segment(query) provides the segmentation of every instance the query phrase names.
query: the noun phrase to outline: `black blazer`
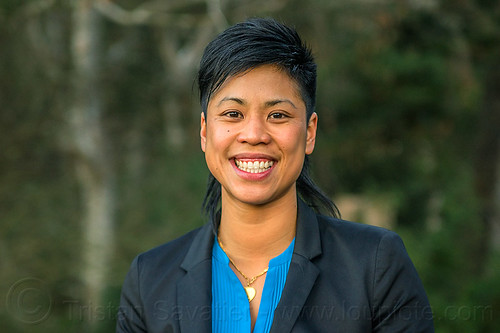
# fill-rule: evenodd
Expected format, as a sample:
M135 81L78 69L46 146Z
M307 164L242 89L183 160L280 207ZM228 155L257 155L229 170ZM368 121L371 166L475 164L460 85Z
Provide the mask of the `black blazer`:
M305 204L299 200L296 238L294 251L281 299L275 311L271 332L407 332L433 332L432 313L423 286L399 236L393 232L380 228L317 215ZM197 332L211 332L211 261L214 236L211 225L206 225L168 243L140 255L134 259L123 286L117 324L117 332Z

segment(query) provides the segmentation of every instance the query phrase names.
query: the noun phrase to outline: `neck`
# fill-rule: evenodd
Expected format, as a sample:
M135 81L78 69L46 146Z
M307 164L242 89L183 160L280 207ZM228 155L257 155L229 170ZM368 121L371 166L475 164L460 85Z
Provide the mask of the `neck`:
M221 221L219 231L219 239L223 244L229 255L235 260L242 262L265 263L267 266L268 261L281 253L288 247L295 236L297 213L297 200L296 193L294 192L284 197L265 205L253 205L245 204L240 202L236 203L232 201L223 192L222 201Z

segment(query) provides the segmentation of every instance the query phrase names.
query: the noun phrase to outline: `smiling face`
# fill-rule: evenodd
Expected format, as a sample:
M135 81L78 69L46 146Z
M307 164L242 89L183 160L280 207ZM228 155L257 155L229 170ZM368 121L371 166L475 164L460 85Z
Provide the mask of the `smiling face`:
M312 153L314 147L317 123L317 117L314 112L307 122L306 117L306 107L295 82L284 72L272 65L263 65L239 75L229 78L217 92L210 99L206 114L201 116L201 145L208 167L213 175L221 184L222 203L227 204L232 201L254 205L261 205L284 199L296 200L296 192L295 183L302 169L305 155Z

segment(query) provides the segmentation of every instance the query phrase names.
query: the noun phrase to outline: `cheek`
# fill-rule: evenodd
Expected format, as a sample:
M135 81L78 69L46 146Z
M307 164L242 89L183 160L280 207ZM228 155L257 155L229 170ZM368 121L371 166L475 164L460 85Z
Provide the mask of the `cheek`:
M280 142L280 146L286 151L290 153L298 153L305 154L305 142L306 144L305 132L301 129L298 129L281 134Z
M227 149L230 145L232 140L232 131L226 127L218 126L212 126L207 128L207 150L209 149L212 154L216 154L221 153Z

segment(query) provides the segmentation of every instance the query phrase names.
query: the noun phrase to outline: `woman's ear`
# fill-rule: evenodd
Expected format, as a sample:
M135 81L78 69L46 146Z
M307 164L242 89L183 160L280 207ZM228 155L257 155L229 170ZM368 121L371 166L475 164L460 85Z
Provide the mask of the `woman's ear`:
M205 152L206 146L206 121L204 113L202 111L201 115L200 128L201 148L203 152Z
M314 112L313 112L309 119L307 126L306 135L306 144L305 153L308 155L312 153L314 149L315 145L315 141L317 128L318 117L316 113Z

